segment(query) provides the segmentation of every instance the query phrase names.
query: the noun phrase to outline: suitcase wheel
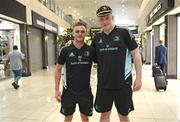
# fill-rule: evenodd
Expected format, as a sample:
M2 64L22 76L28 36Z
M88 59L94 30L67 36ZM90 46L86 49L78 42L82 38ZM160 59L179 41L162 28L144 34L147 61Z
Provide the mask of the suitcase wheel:
M156 90L159 91L159 88L156 87Z
M159 91L160 89L164 89L165 92L167 89L167 87L161 88L156 87L156 90Z
M167 87L166 88L165 86L164 91L166 91Z

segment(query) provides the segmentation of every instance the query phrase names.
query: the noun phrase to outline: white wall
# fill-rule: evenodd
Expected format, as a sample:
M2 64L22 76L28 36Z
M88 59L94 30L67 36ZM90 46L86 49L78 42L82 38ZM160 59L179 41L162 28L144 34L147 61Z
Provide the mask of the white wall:
M17 45L18 46L18 50L20 50L20 28L18 24L13 24L13 28L15 29L14 32L14 45Z
M64 27L59 26L59 31L58 35L62 35L65 29L66 28L62 28Z
M163 23L160 27L160 40L166 41L165 40L165 25Z
M180 78L180 17L178 17L178 23L177 36L178 34L177 41L177 76L179 80Z

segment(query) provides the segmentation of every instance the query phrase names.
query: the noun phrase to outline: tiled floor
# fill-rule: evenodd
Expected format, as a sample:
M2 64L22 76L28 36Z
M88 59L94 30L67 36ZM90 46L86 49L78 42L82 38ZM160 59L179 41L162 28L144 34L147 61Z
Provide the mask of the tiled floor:
M16 90L11 86L11 79L4 81L0 81L0 122L63 122L63 116L59 113L59 109L60 105L55 101L54 96L54 69L53 67L48 70L43 70L32 73L34 74L30 77L25 77L21 79L21 85L20 89ZM151 66L143 66L143 88L138 92L134 93L134 97L135 111L131 112L130 116L131 122L180 122L180 81L176 80L169 80L168 88L166 92L162 91L158 92L155 91L153 79L151 76ZM96 90L96 81L95 70L92 73L92 82L91 82L94 94ZM113 108L111 116L111 122L119 122L117 115L116 110ZM99 118L99 114L94 111L94 115L90 119L91 122L98 122ZM72 122L80 122L79 111L78 113L78 107Z

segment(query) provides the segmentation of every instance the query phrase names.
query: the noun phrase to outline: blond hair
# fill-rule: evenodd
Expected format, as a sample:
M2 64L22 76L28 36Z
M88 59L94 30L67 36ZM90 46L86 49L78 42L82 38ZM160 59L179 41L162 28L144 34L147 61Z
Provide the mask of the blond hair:
M159 44L163 44L165 42L163 40L159 40Z

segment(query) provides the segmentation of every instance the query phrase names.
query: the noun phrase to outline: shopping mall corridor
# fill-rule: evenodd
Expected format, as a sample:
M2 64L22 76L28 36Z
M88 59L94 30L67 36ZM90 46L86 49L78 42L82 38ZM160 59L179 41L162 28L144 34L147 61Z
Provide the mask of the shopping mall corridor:
M0 81L0 122L63 122L63 116L59 112L60 104L55 101L54 94L54 67L52 67L47 70L41 70L33 73L32 77L23 77L20 82L20 88L16 91L11 85L11 81L14 79L9 79L4 81ZM162 91L158 92L155 89L153 79L151 76L151 66L145 65L143 67L143 86L141 91L134 93L134 97L135 111L131 112L130 117L131 122L180 122L180 80L174 80L170 79L169 82L168 87L166 92ZM96 72L93 68L92 74L91 81L93 93L95 94L96 88ZM115 109L113 108L111 116L111 122L118 122L117 114ZM94 115L90 118L90 122L98 122L99 118L99 114L94 111ZM74 122L80 122L79 112L77 107L73 121Z

